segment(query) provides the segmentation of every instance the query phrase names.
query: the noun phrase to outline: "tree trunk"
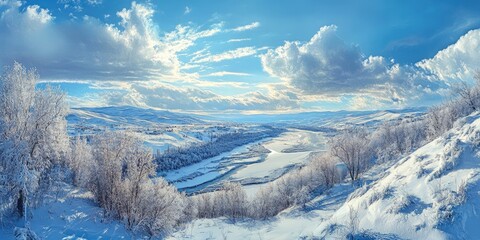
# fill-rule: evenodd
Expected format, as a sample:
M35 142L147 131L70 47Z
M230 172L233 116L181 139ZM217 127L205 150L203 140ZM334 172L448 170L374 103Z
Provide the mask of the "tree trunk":
M19 191L19 196L17 200L17 210L21 217L25 216L24 215L24 206L25 208L24 204L25 200L24 202L24 195L22 190Z

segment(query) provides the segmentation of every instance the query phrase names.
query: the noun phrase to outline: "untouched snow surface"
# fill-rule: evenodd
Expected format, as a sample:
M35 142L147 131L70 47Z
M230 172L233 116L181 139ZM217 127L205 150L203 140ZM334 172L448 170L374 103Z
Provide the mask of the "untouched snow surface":
M136 239L130 232L125 229L123 223L116 221L103 218L103 210L96 205L93 201L90 193L79 190L68 185L64 185L61 192L54 192L46 199L46 203L29 214L31 218L29 222L30 228L40 239L52 239L77 240L84 239ZM0 229L0 239L5 240L14 239L14 231L9 222ZM19 221L11 224L17 226L23 226L23 223Z

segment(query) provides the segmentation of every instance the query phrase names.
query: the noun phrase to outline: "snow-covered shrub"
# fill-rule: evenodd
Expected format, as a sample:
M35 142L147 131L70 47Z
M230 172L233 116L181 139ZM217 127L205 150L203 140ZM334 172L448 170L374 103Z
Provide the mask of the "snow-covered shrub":
M392 206L386 211L393 214L397 214L398 213L409 206L412 202L410 195L401 194L401 195L396 197L394 202Z
M90 175L94 178L90 187L97 201L109 216L123 220L129 229L143 231L151 235L161 234L170 230L177 225L184 219L184 209L187 204L186 197L178 192L176 188L160 178L153 180L149 178L155 174L155 167L150 149L146 148L141 140L127 133L117 132L107 132L95 137L93 143L95 147L93 152L95 167Z
M457 120L470 114L480 109L480 73L475 74L476 83L471 86L464 82L461 82L454 87L452 92L454 99L438 106L432 107L426 115L428 130L428 139L431 140L439 136L452 128Z
M223 216L235 219L247 217L259 219L265 219L276 215L280 212L290 207L297 205L304 205L310 198L311 192L319 188L329 189L334 184L338 182L336 163L331 158L325 157L319 157L313 159L309 164L286 174L272 182L267 184L259 189L252 200L248 201L245 192L239 183L228 183L221 189L212 193L199 194L193 197L199 218L210 218Z
M219 216L227 216L233 219L243 218L247 216L247 203L248 205L247 199L246 192L239 183L225 183L221 191L216 191L214 201L216 207L215 210Z
M192 196L190 199L192 199L195 204L196 212L196 217L201 218L214 218L213 203L212 197L213 199L213 194L209 193L203 193L205 194L200 194Z
M459 205L465 202L466 199L467 183L466 181L462 181L455 191L445 188L440 185L434 192L434 198L435 200L433 204L433 209L435 210L435 214L433 217L433 221L434 225L439 225L447 223L454 220L455 213L454 212L454 208Z
M449 141L445 147L445 151L440 158L440 163L438 167L430 174L429 179L430 180L432 180L441 176L446 172L451 169L457 165L461 154L462 154L464 150L464 146L463 142L458 139L455 139L455 141Z
M14 230L14 232L15 240L40 240L40 238L31 230L27 228L22 228L16 227Z
M233 220L249 217L249 213L248 211L250 205L245 191L239 183L225 183L223 187L219 190L211 193L206 193L197 195L192 197L195 203L197 210L197 216L201 218L227 217Z
M92 152L92 148L87 142L85 138L76 137L74 141L72 141L71 146L71 151L70 156L68 160L68 166L72 169L73 173L73 182L76 186L89 188L92 183L93 176L95 165Z
M340 178L338 171L337 163L333 158L325 154L326 155L321 155L321 156L312 160L311 163L306 166L306 168L310 168L314 175L322 178L325 187L328 188L332 187L335 183L339 182Z
M462 180L460 184L457 187L457 191L456 191L459 197L459 202L465 202L467 197L467 184L468 184L466 180Z
M373 189L370 191L370 195L366 203L364 204L367 206L369 206L379 200L387 198L390 194L392 190L387 186L388 187L377 187Z
M472 85L467 84L465 81L461 81L453 85L453 91L456 96L457 96L459 101L467 108L469 112L473 112L479 110L480 108L480 72L475 73L476 84Z
M421 146L425 143L426 135L427 134L424 120L418 120L414 121L404 121L392 123L385 123L375 130L371 135L371 147L375 154L377 161L382 162L395 159L404 154L408 153Z
M257 219L265 219L272 216L275 216L279 211L278 205L275 204L277 198L279 198L278 193L274 191L273 183L270 183L263 187L262 187L257 191L253 200L251 203L250 208L251 211L250 216Z
M125 180L123 189L125 196L121 202L122 206L119 213L121 218L125 221L127 225L130 229L143 231L152 236L164 234L172 230L184 220L184 210L187 204L186 196L178 192L176 188L162 179L156 179L154 180L148 179L141 183L137 191L127 191L131 189L132 180Z
M347 235L349 239L356 239L352 237L355 236L359 231L359 223L358 208L351 205L348 205L349 209L349 216L347 225L349 228L349 234Z

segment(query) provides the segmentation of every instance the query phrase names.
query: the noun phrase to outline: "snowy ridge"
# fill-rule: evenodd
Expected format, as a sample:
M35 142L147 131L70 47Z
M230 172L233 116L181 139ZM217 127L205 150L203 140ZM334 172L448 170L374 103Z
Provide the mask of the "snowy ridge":
M426 108L404 108L406 109L388 110L360 111L335 111L313 112L290 113L280 114L213 114L214 118L219 120L246 123L268 123L294 125L299 126L303 125L310 126L336 127L339 122L343 124L347 123L352 124L361 124L372 125L384 121L394 120L407 117L411 118L421 116L426 112Z
M162 123L169 124L186 124L203 123L203 121L190 115L150 109L145 109L128 106L122 107L110 107L88 108L73 108L67 118L70 123L75 123L84 122L92 124L101 125L124 124L142 126L149 126L149 125Z
M345 204L337 210L328 221L321 223L315 231L314 235L322 238L339 237L351 234L359 236L369 235L386 234L394 238L419 239L474 239L479 236L480 232L477 225L480 221L480 198L479 194L480 186L480 160L478 147L480 143L480 114L476 113L459 121L456 127L441 137L426 145L403 159L391 168L383 178L369 185L364 186L351 194Z

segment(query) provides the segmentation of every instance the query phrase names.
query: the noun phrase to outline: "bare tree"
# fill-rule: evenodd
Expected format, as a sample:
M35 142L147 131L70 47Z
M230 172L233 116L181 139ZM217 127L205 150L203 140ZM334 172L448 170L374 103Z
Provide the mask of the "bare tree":
M369 148L370 142L366 130L362 128L354 128L340 133L331 140L330 149L331 154L345 164L347 168L352 181L358 179L360 172L365 169L371 157L371 152Z
M323 156L312 163L314 164L318 164L317 168L320 172L322 176L324 181L325 187L329 188L333 186L338 180L338 176L337 172L336 163L332 158L331 156Z
M470 85L465 82L466 81L461 81L453 86L453 93L459 97L461 101L463 101L472 111L477 111L479 107L480 103L480 74L478 71L475 75L475 79L476 81L474 85Z

